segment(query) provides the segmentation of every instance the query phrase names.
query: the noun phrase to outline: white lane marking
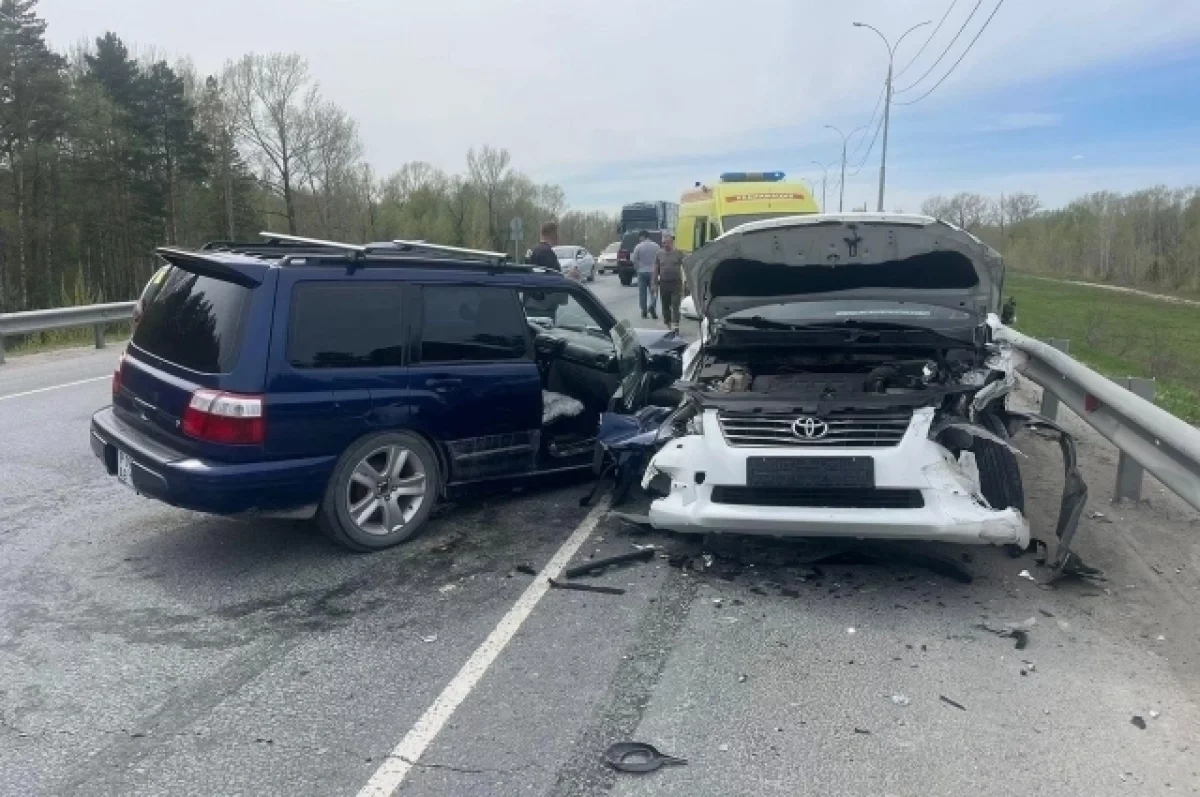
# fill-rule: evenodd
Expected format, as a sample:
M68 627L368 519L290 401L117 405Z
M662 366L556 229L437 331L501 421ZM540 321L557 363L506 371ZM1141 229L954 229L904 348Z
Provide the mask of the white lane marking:
M590 511L529 586L433 702L387 757L359 793L357 797L390 797L402 783L409 772L458 707L470 694L505 647L515 635L549 588L548 578L556 578L595 528L608 504L606 497Z
M63 388L85 384L103 380L108 380L112 378L111 374L107 375L96 377L50 386L27 391L4 395L0 395L0 401L56 390Z

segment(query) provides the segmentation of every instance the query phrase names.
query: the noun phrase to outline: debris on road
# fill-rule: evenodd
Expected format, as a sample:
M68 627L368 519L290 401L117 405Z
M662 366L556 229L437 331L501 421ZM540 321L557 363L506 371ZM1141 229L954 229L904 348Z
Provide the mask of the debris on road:
M939 695L939 699L943 702L960 710L965 711L967 710L965 706L955 701L950 698L943 695Z
M442 595L448 594L458 588L458 585L453 583L449 583L444 585L439 588L439 593L444 594Z
M1147 726L1144 718L1139 715L1134 715L1131 720L1131 724L1141 730L1145 730Z
M903 694L894 694L891 698L893 703L899 706L908 706L911 702L910 698Z
M744 683L748 680L748 676L745 674L740 674L737 679L739 683Z
M630 533L642 534L654 531L648 515L642 514L637 514L615 511L610 511L609 516L616 519L626 525L629 529Z
M568 578L576 578L608 567L636 561L649 561L655 557L656 549L652 547L647 547L638 550L591 561L577 566L566 569L564 575Z
M422 641L426 643L433 643L438 640L438 636L436 633L430 635L422 636Z
M985 622L977 624L975 627L1003 637L1013 638L1015 642L1015 648L1021 650L1027 647L1029 639L1029 633L1037 623L1037 618L1032 616L1021 622L1011 622L998 626Z
M539 573L535 568L527 564L519 564L515 567L515 571L527 575L535 576Z
M1021 578L1036 582L1037 579L1027 570L1023 570L1018 573L1018 577Z
M688 763L685 759L662 753L650 744L637 742L620 742L610 746L604 753L604 760L611 767L619 771L635 773L644 773L654 771L665 765L684 765Z
M850 627L846 629L847 634L852 635L856 633L856 628L852 627Z
M1160 716L1160 712L1156 710L1151 710L1149 713L1151 719L1156 719Z
M611 587L575 582L569 582L559 581L549 577L548 582L551 588L565 590L600 593L605 594L621 595L625 594L625 590L621 588Z
M870 735L871 731L867 729L863 728L855 727L854 732L855 734L866 735Z

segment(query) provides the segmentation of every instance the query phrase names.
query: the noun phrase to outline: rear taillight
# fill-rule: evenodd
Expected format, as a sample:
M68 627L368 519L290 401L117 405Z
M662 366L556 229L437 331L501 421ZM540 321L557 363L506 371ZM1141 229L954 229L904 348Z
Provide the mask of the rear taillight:
M112 392L112 396L114 400L118 397L121 391L123 382L123 370L125 363L125 356L123 352L119 357L117 365L113 373L111 386Z
M250 396L203 389L195 392L184 411L181 424L183 434L196 439L214 443L231 444L261 444L265 436L262 397Z

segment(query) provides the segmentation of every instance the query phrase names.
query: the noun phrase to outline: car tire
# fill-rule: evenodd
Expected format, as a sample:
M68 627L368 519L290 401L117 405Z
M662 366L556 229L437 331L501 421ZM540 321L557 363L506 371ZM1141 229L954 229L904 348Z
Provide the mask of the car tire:
M1013 508L1025 512L1025 498L1019 464L1015 455L1009 448L991 440L976 438L970 450L974 453L980 480L981 492L992 508L998 510ZM984 425L1003 438L1008 438L1002 425L993 415L987 414L981 419Z
M623 286L630 286L632 283L632 275L625 273L620 273L619 275L620 281Z
M331 540L353 551L366 552L382 550L409 540L420 532L441 494L442 480L437 455L423 438L408 432L385 432L362 438L346 450L339 460L329 481L318 515L318 525ZM411 492L419 487L423 490L419 495Z

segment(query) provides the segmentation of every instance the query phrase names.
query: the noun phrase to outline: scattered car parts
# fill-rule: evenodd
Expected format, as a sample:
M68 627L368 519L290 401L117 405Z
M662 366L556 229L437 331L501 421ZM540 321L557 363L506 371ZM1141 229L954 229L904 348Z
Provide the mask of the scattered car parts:
M665 765L684 765L688 763L686 759L664 754L648 743L634 742L618 742L605 749L604 760L609 766L619 771L635 773L644 773L654 771Z

